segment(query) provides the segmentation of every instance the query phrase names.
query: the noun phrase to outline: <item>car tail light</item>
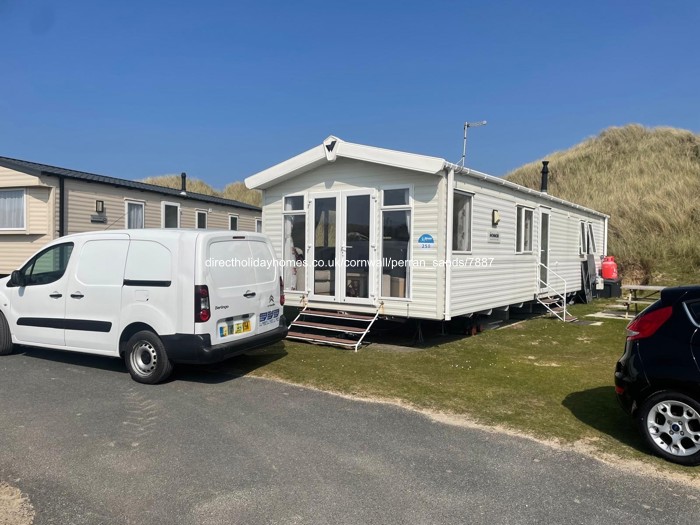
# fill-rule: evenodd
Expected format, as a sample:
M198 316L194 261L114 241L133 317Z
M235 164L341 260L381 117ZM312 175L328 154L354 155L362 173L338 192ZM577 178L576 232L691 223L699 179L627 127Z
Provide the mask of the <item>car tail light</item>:
M284 305L285 304L284 285L282 276L279 277L280 293L280 305Z
M208 321L211 317L209 294L208 287L205 285L195 285L195 322L200 323Z
M667 306L647 313L643 313L632 321L627 328L627 340L636 340L651 337L670 317L672 313L672 306Z

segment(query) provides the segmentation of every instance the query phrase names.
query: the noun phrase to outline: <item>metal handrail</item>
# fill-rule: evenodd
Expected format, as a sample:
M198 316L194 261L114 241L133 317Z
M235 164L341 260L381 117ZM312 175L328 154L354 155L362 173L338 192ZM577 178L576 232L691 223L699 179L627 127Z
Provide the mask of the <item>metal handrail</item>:
M545 289L549 289L553 291L556 295L562 298L563 308L563 316L562 320L566 322L567 310L567 281L563 277L543 263L539 262L539 265L558 278L563 282L563 289L564 287L563 295L557 291L558 290L547 282L543 281L539 276L538 278L538 282L544 285ZM558 317L559 317L553 310L545 305L550 312L554 313Z

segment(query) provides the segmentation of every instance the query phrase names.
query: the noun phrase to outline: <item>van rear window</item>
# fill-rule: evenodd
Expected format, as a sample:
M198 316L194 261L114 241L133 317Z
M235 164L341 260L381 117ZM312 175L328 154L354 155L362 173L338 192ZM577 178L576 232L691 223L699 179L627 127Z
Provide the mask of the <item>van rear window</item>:
M250 285L256 282L255 270L252 264L252 256L249 242L233 240L214 242L209 246L209 253L205 265L208 269L215 286L223 288Z

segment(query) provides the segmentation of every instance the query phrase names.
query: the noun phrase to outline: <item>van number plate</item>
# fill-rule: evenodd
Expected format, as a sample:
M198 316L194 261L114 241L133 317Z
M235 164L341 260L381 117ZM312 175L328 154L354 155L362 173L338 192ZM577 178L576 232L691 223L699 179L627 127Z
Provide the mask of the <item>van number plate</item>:
M251 325L250 320L246 320L240 321L226 323L219 327L220 337L225 337L230 335L234 335L244 333L251 331Z
M271 324L275 322L279 319L279 309L275 309L267 312L260 313L260 325L265 326Z

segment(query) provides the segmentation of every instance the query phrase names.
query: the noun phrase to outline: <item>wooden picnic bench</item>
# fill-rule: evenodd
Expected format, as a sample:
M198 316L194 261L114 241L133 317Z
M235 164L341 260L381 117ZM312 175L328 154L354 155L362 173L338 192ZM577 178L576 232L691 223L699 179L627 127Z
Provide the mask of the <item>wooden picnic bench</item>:
M635 317L639 312L639 305L648 306L660 298L660 292L666 287L662 286L640 285L622 285L621 288L626 296L617 300L617 301L627 306L625 318L628 318L629 314L630 306L634 305Z

